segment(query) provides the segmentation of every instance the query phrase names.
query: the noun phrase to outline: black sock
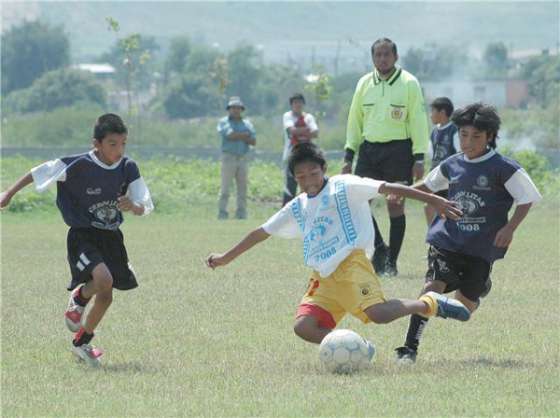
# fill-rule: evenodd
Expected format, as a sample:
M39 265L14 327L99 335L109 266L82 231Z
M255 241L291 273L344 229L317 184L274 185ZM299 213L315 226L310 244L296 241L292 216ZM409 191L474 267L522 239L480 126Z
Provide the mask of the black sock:
M76 333L76 334L73 340L73 345L77 347L82 345L85 344L89 344L89 343L92 339L94 337L94 333L87 333L83 327Z
M404 214L398 217L390 218L390 238L389 242L390 252L389 259L392 263L396 263L402 244L404 238L406 226L406 218Z
M89 301L91 299L87 299L82 295L82 291L83 287L84 286L80 287L76 295L76 296L73 297L75 303L79 305L80 306L85 307Z
M382 236L375 218L376 217L372 216L372 219L375 232L375 239L374 244L376 249L377 248L380 246L384 246L385 244Z
M407 333L405 345L413 350L417 351L422 333L426 326L429 319L416 314L412 314L410 318L409 327Z

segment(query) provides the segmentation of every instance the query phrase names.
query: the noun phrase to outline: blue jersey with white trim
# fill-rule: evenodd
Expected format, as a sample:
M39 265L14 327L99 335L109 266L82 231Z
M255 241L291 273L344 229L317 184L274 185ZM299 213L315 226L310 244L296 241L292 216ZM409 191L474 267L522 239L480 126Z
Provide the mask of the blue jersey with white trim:
M479 257L491 262L504 257L507 248L499 248L493 245L496 234L508 221L508 213L515 200L505 187L506 182L521 168L517 162L492 151L490 158L476 162L465 160L464 154L456 154L443 161L439 167L443 176L448 180L449 188L449 200L456 202L465 215L457 221L436 217L429 229L427 237L427 242L438 247L451 251Z
M453 142L454 136L457 135L458 129L453 123L449 123L448 125L442 128L437 127L433 129L430 138L432 149L432 163L431 167L433 168L440 164L444 160L450 156L458 152Z
M120 161L110 166L101 163L92 152L82 154L65 157L41 165L32 170L33 177L38 189L44 189L53 182L57 182L57 205L66 224L71 227L82 228L88 228L92 227L105 230L117 230L123 221L122 212L117 208L118 197L126 194L130 184L141 177L136 162L124 156Z

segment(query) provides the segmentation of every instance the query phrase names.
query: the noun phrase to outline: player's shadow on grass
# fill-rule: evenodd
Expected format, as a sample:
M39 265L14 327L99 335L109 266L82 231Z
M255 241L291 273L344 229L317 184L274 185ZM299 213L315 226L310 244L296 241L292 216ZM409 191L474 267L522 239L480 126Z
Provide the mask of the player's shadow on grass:
M99 370L112 373L131 373L154 374L158 372L158 371L154 366L148 365L135 361L130 361L128 362L116 363L112 363L104 364Z
M460 365L464 367L480 366L489 367L495 367L507 369L522 368L532 368L536 366L536 364L529 362L522 361L513 359L503 359L499 360L486 357L479 357L474 359L464 360L459 361Z

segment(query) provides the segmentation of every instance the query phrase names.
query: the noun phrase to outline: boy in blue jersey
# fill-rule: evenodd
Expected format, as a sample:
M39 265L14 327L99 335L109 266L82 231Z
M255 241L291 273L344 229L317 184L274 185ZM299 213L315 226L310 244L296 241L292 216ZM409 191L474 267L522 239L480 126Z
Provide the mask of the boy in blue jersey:
M468 311L461 303L430 291L416 300L395 299L386 300L370 260L374 245L374 230L369 205L370 200L382 194L393 194L430 203L438 208L438 212L457 219L462 213L448 201L440 197L415 190L407 186L350 175L339 175L326 178L326 161L320 149L314 143L302 143L293 147L288 162L288 167L303 192L293 199L261 226L252 231L236 245L224 254L210 254L206 263L212 269L229 263L249 249L273 235L284 238L299 239L303 241L303 257L305 264L313 269L308 288L297 310L294 331L301 339L318 344L348 312L364 322L387 323L401 317L415 313L425 317L434 316L448 317L464 321L468 319Z
M430 145L429 152L431 159L431 168L432 170L448 157L456 153L460 150L457 127L453 123L450 118L454 110L453 104L449 98L445 97L438 97L430 104L431 110L430 117L432 122L435 126L430 136ZM436 214L435 210L429 205L424 205L425 213L428 226L431 224ZM437 191L437 195L447 198L448 196L447 190Z
M431 193L449 188L449 199L457 203L465 214L458 220L436 217L428 230L427 241L430 245L427 274L423 292L445 293L455 291L455 298L460 301L473 313L480 306L480 299L489 293L491 286L490 274L493 261L503 258L513 238L514 232L526 216L532 205L542 198L528 175L518 163L497 153L495 149L500 120L495 108L479 103L475 103L453 113L452 120L458 128L462 153L452 155L431 171L423 183L414 188ZM405 346L396 349L397 359L401 363L415 362L420 338L428 319L417 315L411 315ZM514 202L516 207L509 221L508 213Z
M75 334L73 338L72 353L91 366L99 366L102 350L90 345L95 330L111 304L113 288L128 290L138 286L135 275L130 265L124 244L123 235L119 228L123 220L122 212L129 211L136 215L146 215L154 209L150 194L135 162L124 156L128 130L121 118L114 114L104 114L98 118L94 127L93 141L94 149L86 153L62 158L47 162L34 168L0 196L0 209L5 208L18 191L33 182L40 193L56 183L57 191L57 205L66 224L70 227L67 238L68 257L72 278L68 288L71 292L65 316L66 325ZM94 301L86 318L82 318L86 306L94 295Z

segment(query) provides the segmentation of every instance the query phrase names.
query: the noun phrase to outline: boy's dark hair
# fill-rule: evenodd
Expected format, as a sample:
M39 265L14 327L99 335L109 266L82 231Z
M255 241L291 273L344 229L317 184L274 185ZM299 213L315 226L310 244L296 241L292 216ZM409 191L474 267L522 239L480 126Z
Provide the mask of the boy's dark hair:
M491 148L496 148L496 141L501 122L500 118L495 107L478 102L456 110L452 115L451 119L455 125L459 128L466 126L472 126L480 131L485 131L491 139L489 143Z
M396 57L397 53L397 47L396 45L391 39L387 38L379 38L372 44L371 49L371 53L372 57L374 55L375 47L380 44L386 43L390 44L392 48L392 51Z
M447 117L451 117L452 113L453 115L454 108L453 104L449 98L445 97L439 97L434 100L433 101L430 106L438 111L445 111Z
M127 134L128 130L121 117L115 114L108 113L99 117L96 121L94 128L93 138L101 142L109 133L122 134Z
M313 162L318 164L324 169L326 165L326 159L322 150L316 145L313 143L309 142L307 143L301 143L294 146L291 151L288 161L288 168L291 174L294 175L294 170L296 165L305 162Z
M297 100L301 101L304 105L305 103L305 99L302 93L294 93L289 99L289 103L291 106L293 102Z

